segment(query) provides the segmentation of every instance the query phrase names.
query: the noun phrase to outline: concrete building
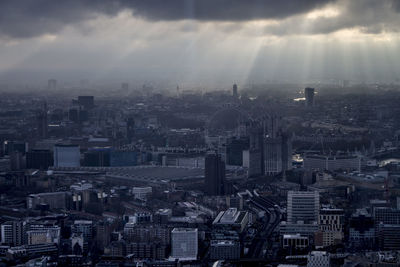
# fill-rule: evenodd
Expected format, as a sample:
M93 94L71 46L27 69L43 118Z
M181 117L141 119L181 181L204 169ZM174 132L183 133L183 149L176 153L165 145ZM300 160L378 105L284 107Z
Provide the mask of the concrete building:
M72 233L77 234L82 234L83 237L85 242L91 242L93 239L93 231L94 229L93 222L88 220L75 220L73 225L72 226Z
M4 245L15 246L19 246L23 244L23 222L21 221L9 221L1 224L1 243Z
M343 229L344 219L344 211L341 209L322 208L320 211L318 220L319 228L322 234L322 238L321 243L316 242L316 246L324 247L334 245L341 243L344 237Z
M68 145L58 144L54 146L54 167L80 167L80 150L79 146L75 145Z
M292 161L291 159L292 155L292 149L290 137L281 133L278 136L274 137L269 136L265 138L264 143L264 158L265 162L264 165L265 169L264 173L269 175L273 175L278 174L284 171L291 169Z
M213 223L213 227L218 228L230 230L234 229L240 232L242 232L248 224L249 218L248 212L244 211L240 211L239 212L237 208L229 208L229 209L225 211L221 211L214 220Z
M387 224L400 224L400 210L386 207L375 207L373 210L373 214L375 225L379 225L380 223Z
M351 217L349 221L349 242L351 246L355 247L366 248L373 247L375 238L375 232L374 221L371 215L364 209L358 209Z
M314 222L309 224L305 224L302 222L294 223L290 223L283 221L279 224L279 232L281 236L286 235L284 234L291 235L299 234L302 236L306 236L310 237L310 242L312 237L313 238L315 233L317 232L319 227L317 222Z
M171 233L171 254L170 259L175 260L177 259L181 261L190 260L196 260L198 252L198 228L174 228Z
M307 249L309 246L310 245L309 238L308 236L303 236L299 234L286 234L282 236L282 245L283 249Z
M307 170L318 170L322 171L326 170L331 171L341 170L345 170L349 171L352 170L361 171L361 158L357 156L336 156L314 155L306 155L304 158L304 168Z
M33 230L28 231L26 232L28 243L28 245L40 244L47 243L54 243L58 244L60 239L60 227L56 227L53 229Z
M49 192L51 193L46 193L32 194L27 197L27 205L28 209L36 209L39 205L44 204L48 205L50 209L68 209L71 196L71 192Z
M386 224L380 223L378 226L378 244L380 249L383 250L400 250L400 224Z
M210 259L215 260L235 260L240 258L240 243L236 241L232 240L211 240L210 249Z
M295 223L299 221L303 221L305 223L310 223L318 220L319 211L320 207L319 193L316 191L289 191L287 197L287 221L290 223Z

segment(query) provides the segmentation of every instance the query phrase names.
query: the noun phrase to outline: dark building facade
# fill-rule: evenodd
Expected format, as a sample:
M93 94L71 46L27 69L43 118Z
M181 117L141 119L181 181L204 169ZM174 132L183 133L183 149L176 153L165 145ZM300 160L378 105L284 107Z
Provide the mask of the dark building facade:
M206 190L207 194L212 195L223 195L225 187L225 162L221 159L221 155L220 155L215 152L211 152L206 155L205 162L205 180Z
M26 164L28 169L39 169L44 170L48 169L48 167L53 165L53 153L49 150L42 150L36 149L28 152L27 151L26 158Z

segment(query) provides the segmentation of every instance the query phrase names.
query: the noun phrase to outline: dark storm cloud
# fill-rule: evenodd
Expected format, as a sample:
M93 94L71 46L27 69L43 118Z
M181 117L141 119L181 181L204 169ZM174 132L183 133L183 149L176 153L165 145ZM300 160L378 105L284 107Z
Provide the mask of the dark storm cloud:
M94 17L98 14L114 15L125 9L131 10L134 15L150 20L170 20L193 19L205 21L241 21L272 18L279 19L306 12L333 1L334 0L103 0L6 0L0 0L0 35L18 38L32 37L48 33L55 33L67 25L75 24Z

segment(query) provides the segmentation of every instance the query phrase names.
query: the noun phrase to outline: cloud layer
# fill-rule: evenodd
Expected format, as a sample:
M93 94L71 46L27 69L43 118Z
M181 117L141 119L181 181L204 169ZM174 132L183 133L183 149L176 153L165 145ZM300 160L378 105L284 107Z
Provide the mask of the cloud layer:
M74 24L90 19L100 14L113 16L123 10L131 10L133 15L142 17L148 20L172 20L193 19L203 21L243 21L257 19L280 19L307 12L333 1L331 0L248 0L146 0L72 0L65 1L43 0L24 0L20 1L10 0L1 0L0 5L0 35L19 38L32 37L49 33L55 33L67 25Z

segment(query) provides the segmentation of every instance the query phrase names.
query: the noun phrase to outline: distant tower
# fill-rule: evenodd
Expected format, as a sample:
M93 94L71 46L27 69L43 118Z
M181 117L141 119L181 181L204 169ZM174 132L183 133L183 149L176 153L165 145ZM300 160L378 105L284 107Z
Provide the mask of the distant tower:
M40 111L39 112L37 116L37 123L38 137L43 139L47 138L48 132L48 127L47 108L47 104L48 103L44 102L43 109Z
M177 85L176 89L177 95L178 98L180 95L180 89L178 85Z
M48 82L48 90L53 91L57 89L57 80L53 79L49 79Z
M237 84L234 84L232 90L232 94L234 98L238 98L238 89Z
M129 142L132 142L134 137L134 133L135 123L134 118L130 117L129 119L128 117L127 124L127 138Z
M306 88L305 89L305 93L306 105L307 107L311 107L314 106L314 93L315 89L314 88L310 88L308 87Z
M122 83L121 86L121 90L126 91L130 90L129 89L129 83Z
M224 195L225 177L225 162L222 160L221 155L216 152L211 152L206 155L205 160L205 182L207 194L212 195Z

